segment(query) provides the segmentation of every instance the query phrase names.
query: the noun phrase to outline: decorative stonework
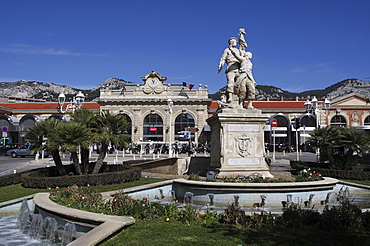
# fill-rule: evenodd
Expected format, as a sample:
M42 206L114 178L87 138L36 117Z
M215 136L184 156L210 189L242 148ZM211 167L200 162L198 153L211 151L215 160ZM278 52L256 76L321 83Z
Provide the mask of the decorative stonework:
M165 89L163 84L163 80L164 81L168 79L166 77L162 77L158 72L152 71L151 72L146 75L147 76L142 77L142 79L145 83L142 89L145 94L161 94Z
M250 151L252 142L252 138L247 136L248 135L243 134L239 137L235 137L235 145L236 151L241 157L245 157L249 155L250 155Z
M234 109L226 108L219 110L211 117L206 120L211 127L211 164L209 170L217 173L218 177L235 177L239 175L246 176L252 175L258 173L265 177L272 177L269 171L269 168L265 160L264 143L264 134L263 130L268 116L262 114L260 110L252 109L244 109L240 107L238 110Z

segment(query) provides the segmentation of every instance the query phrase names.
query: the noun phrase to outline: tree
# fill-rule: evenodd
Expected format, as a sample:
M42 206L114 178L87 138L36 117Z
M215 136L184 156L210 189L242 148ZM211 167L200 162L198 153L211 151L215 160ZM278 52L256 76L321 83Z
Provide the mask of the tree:
M62 176L67 174L63 165L59 152L59 144L53 141L56 133L56 129L59 123L58 119L52 118L45 121L41 121L37 122L35 126L28 128L28 134L31 138L30 140L34 145L34 150L38 151L44 149L49 149L53 158L54 162L59 173Z
M96 116L96 123L97 135L96 142L100 144L100 149L98 158L94 168L93 173L98 173L103 163L105 157L107 153L109 145L113 145L113 146L125 144L128 138L127 134L123 134L128 127L128 123L123 115L113 115L108 111L104 111L97 115Z
M311 136L310 143L314 150L319 150L320 152L320 161L330 160L329 161L330 163L334 163L333 153L333 149L338 136L338 128L335 128L331 126L328 126L324 127L317 128L310 134Z
M81 108L81 109L76 110L71 116L72 116L74 122L77 122L83 125L92 132L90 132L92 138L94 138L94 134L96 131L96 115L93 111L86 109ZM87 147L81 146L80 150L81 158L81 171L84 173L88 173L88 167L90 155L89 146Z
M340 167L344 169L348 169L352 166L356 164L354 156L362 156L367 153L370 149L370 136L364 130L353 127L345 127L343 128L339 128L339 132L338 139L336 146L338 150L339 157L337 163Z
M323 154L321 160L326 160L328 159L332 168L347 169L356 164L354 156L361 156L366 153L370 150L370 137L364 130L353 127L347 127L337 128L330 126L326 127L322 127L314 130L312 134L310 139L311 145L315 150L320 149L322 154Z
M78 157L78 152L80 148L87 148L92 145L93 141L92 135L90 130L84 125L78 122L72 121L66 122L68 121L62 121L57 126L53 141L61 147L61 148L70 152L74 166L75 166L76 174L80 175L82 173Z

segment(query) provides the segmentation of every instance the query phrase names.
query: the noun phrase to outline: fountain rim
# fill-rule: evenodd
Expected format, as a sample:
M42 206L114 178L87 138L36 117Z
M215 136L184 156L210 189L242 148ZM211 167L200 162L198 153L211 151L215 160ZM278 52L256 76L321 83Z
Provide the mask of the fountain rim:
M134 224L136 222L134 218L129 216L119 216L100 214L85 211L67 207L58 204L54 202L49 199L50 193L38 193L33 196L33 201L38 208L51 213L59 216L66 219L72 220L83 221L97 226L85 234L70 243L69 246L80 245L94 245L105 240L109 237L113 235L117 232L130 225Z
M221 186L228 187L241 187L239 188L245 187L249 187L254 188L258 187L271 188L275 188L296 187L294 188L303 187L309 187L334 185L338 183L340 181L338 180L333 178L327 177L323 177L323 180L318 181L298 182L290 182L268 183L232 183L212 181L211 182L207 181L198 181L182 179L174 179L173 182L176 183L190 184L213 187L217 187Z

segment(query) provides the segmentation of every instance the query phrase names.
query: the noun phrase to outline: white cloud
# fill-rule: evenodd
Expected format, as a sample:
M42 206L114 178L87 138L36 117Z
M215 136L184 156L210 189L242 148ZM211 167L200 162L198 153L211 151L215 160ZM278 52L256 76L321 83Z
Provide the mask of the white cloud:
M319 63L315 64L309 64L305 66L301 66L293 68L291 70L292 73L304 73L325 74L329 74L334 72L334 68L331 65L331 63Z
M73 52L63 48L48 48L40 46L37 46L25 44L17 44L6 47L0 47L0 52L10 53L18 55L46 55L67 56L87 56L104 57L108 57L107 55L103 54L86 53L80 52Z

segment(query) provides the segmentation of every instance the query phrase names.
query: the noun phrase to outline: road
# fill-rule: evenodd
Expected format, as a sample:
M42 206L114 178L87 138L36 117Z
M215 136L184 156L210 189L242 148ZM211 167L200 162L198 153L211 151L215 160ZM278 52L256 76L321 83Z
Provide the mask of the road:
M43 160L40 159L37 163L33 157L24 157L12 158L9 156L0 156L0 176L11 174L13 174L15 169L16 172L20 172L32 169L54 165L51 157L47 158ZM152 154L140 156L141 155L132 156L134 155L126 155L123 158L122 154L116 156L115 154L109 154L105 159L109 164L122 163L123 160L142 159L146 159L148 160L156 158L157 160L158 156ZM275 159L280 160L284 159L287 160L295 160L297 156L296 153L288 153L276 152ZM299 155L299 159L303 161L315 161L315 153L304 152ZM62 159L64 164L69 164L70 162L68 157ZM93 161L96 159L97 155L93 154L90 160ZM187 154L180 154L178 158L183 158L187 156ZM168 155L161 155L159 158L168 158ZM266 156L272 159L272 154L271 152ZM197 154L197 156L206 156L203 154Z
M51 160L51 158L43 159L45 160L40 160L38 164L30 164L34 162L34 157L23 157L13 158L9 156L0 156L0 176L11 174L13 174L15 169L16 172L20 172L25 171L31 169L42 167L47 167L45 166L50 165L49 160Z

